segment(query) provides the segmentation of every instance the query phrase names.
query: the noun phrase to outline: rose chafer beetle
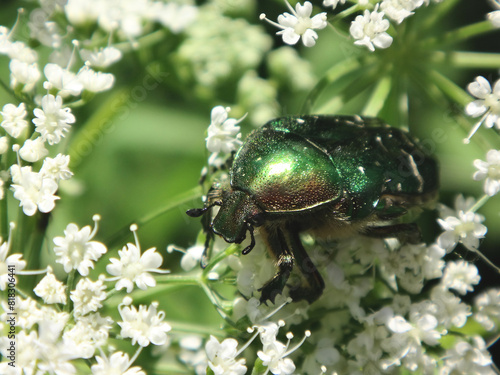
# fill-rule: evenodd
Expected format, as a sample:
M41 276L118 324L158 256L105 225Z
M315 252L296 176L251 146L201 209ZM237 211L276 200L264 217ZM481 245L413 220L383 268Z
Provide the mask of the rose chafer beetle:
M404 223L400 220L408 211L434 201L438 188L438 167L436 162L411 135L402 130L391 127L378 119L355 116L318 116L291 116L274 119L250 134L234 157L227 179L216 181L208 193L204 208L188 210L187 215L194 217L204 216L204 225L207 236L206 248L214 233L221 236L229 243L241 243L250 234L250 244L241 252L246 255L255 247L254 229L258 228L277 264L277 273L262 289L261 301L272 300L283 290L295 264L303 278L301 285L290 288L290 296L295 300L305 299L312 302L321 296L325 283L301 243L300 233L308 231L318 237L337 238L358 234L375 237L396 237L408 242L418 242L421 236L415 223ZM215 205L221 208L212 220L212 209Z

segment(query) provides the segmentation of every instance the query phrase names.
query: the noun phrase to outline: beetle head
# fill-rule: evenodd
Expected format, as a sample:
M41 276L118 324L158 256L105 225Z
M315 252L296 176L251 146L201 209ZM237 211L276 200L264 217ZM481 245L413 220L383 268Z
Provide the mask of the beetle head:
M252 233L254 226L262 225L263 221L263 212L255 203L251 197L243 191L224 190L222 199L219 211L215 217L211 225L213 232L223 237L226 242L231 243L241 243L246 237L247 230Z
M262 209L258 207L252 198L244 192L239 190L233 190L228 183L224 183L216 182L208 193L207 200L203 209L191 209L186 212L189 216L194 217L204 216L202 220L207 237L205 245L205 253L207 252L214 233L223 237L226 242L238 244L245 240L247 231L250 231L251 243L241 252L245 254L249 253L255 245L255 241L253 233L255 227L262 225L265 219ZM219 206L219 210L212 221L212 207ZM203 255L202 262L202 266L206 261L206 254Z

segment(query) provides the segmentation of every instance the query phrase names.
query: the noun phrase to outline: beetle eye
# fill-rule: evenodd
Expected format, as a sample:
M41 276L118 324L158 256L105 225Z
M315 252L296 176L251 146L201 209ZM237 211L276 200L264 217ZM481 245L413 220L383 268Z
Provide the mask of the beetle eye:
M259 212L248 218L247 222L256 227L261 226L264 222L265 221L264 214L260 212Z

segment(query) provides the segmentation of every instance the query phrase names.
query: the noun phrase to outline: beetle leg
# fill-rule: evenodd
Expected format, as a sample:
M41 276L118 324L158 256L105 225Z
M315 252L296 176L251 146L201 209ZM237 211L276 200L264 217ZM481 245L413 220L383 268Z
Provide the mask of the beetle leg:
M254 229L252 225L248 223L247 224L247 229L249 232L250 233L251 241L250 245L246 247L242 250L242 254L245 255L249 253L255 246L256 242L255 241L254 233Z
M265 303L269 299L273 304L277 295L282 293L293 267L294 260L286 242L283 232L278 228L269 230L265 230L262 227L261 232L266 240L268 247L277 261L278 271L275 276L260 289L261 293L260 301Z
M305 299L310 303L311 303L318 299L321 295L325 286L324 280L305 250L299 236L299 231L288 227L285 233L296 263L301 273L304 277L307 285L291 286L290 295L294 301Z
M363 234L369 237L378 238L382 238L395 237L403 243L407 243L416 244L421 242L421 233L417 224L413 223L402 223L398 224L383 226L373 226L365 228L362 233Z

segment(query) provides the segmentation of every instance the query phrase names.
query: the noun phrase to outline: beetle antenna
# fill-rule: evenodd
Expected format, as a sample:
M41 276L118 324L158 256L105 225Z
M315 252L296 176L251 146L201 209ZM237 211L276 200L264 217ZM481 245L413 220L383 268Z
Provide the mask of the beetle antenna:
M212 207L217 205L220 206L220 202L215 202L203 208L198 208L190 209L186 211L186 214L191 217L198 217L202 216L205 212L212 208Z
M210 207L206 207L202 208L198 208L190 209L186 211L186 214L191 217L199 217L203 215L208 209Z
M256 244L254 234L254 230L253 226L249 223L245 223L247 224L247 228L250 233L251 241L250 245L243 249L242 254L245 255L249 253L255 246Z

